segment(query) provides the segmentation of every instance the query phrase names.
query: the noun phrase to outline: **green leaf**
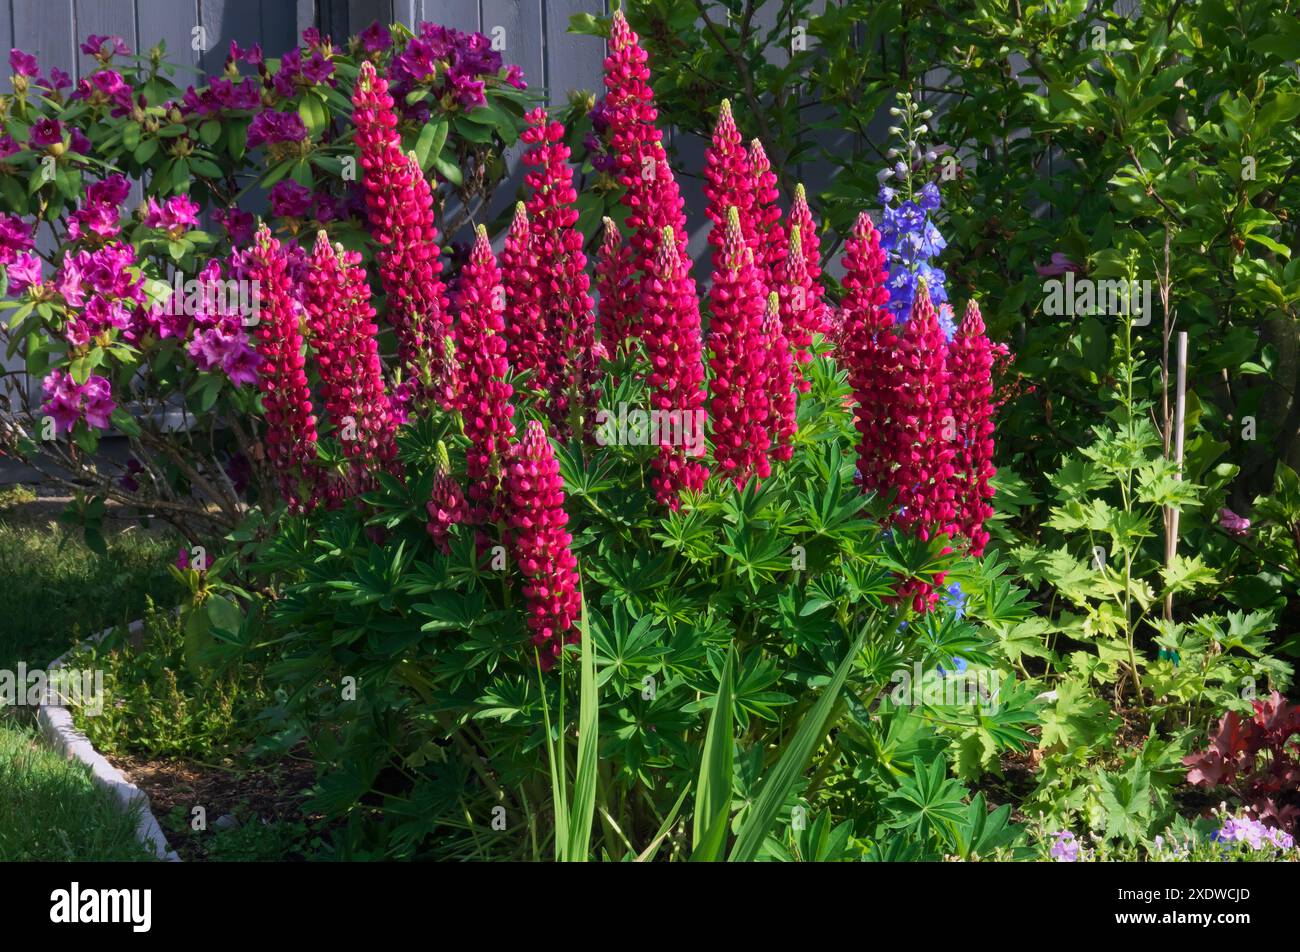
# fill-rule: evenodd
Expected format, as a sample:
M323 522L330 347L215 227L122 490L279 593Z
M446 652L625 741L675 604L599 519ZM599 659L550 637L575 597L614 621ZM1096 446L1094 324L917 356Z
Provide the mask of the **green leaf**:
M449 123L445 119L431 122L423 127L415 145L414 151L422 169L427 170L435 159L439 157L446 139L449 127Z
M725 828L731 802L734 744L733 677L736 661L736 650L734 642L729 648L720 679L717 697L708 725L696 787L695 809L693 821L693 859L714 860L720 855L723 844L722 838L711 835L719 825ZM706 841L711 841L716 848L706 852L701 848Z
M748 862L756 858L779 811L802 774L810 758L823 739L829 717L845 681L870 631L870 626L864 626L853 642L826 689L813 707L805 716L789 745L782 754L759 794L739 832L728 861Z
M580 618L581 658L579 724L579 740L571 815L568 827L567 860L571 862L586 861L589 852L597 789L597 769L599 757L599 703L594 670L594 650L590 633L585 598L580 590L581 610Z

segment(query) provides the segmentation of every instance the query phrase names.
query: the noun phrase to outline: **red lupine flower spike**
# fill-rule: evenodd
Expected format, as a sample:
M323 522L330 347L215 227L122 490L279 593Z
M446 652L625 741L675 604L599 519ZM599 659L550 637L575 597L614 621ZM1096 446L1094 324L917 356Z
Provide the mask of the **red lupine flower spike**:
M444 443L440 440L437 444L438 462L430 500L425 504L429 519L425 528L444 556L450 552L449 539L451 527L465 521L468 515L467 507L459 486L451 475L448 454Z
M708 238L713 250L712 260L714 270L721 270L728 266L723 258L729 209L736 208L746 245L754 246L754 194L748 155L743 147L740 133L735 123L730 101L723 99L710 144L705 150L704 191L707 200L706 213L712 225Z
M956 519L960 532L969 539L971 555L981 556L989 539L983 523L994 513L988 501L995 494L990 481L997 471L993 465L994 439L992 370L994 359L993 348L987 336L978 304L972 300L967 305L963 319L948 349L952 391L952 407L956 425L957 512Z
M589 419L596 400L592 388L596 378L594 321L582 234L576 227L579 218L568 146L563 143L564 126L549 119L545 110L538 107L527 114L528 127L520 137L529 147L521 159L528 168L524 183L532 190L527 201L532 247L538 261L534 276L540 287L540 303L547 347L545 364L539 370L538 388L548 392L547 412L561 437L567 438L575 420L584 415Z
M827 333L826 306L823 300L824 290L814 275L805 256L802 226L796 224L791 227L788 252L780 266L781 278L778 285L783 330L793 349L796 361L801 369L814 358L814 334ZM807 392L810 384L801 371L798 381L799 392Z
M460 390L457 404L470 445L466 453L466 471L474 524L482 526L503 521L501 480L514 434L512 391L504 328L505 293L501 274L484 226L480 225L467 263L463 267L457 287L458 343L456 350L459 367Z
M761 142L757 139L752 139L747 162L749 177L746 190L751 203L750 216L751 240L755 255L755 265L766 293L778 290L787 253L787 241L778 201L780 194L775 174Z
M793 455L793 439L797 426L796 372L790 346L781 327L779 297L775 291L769 294L767 308L762 324L761 335L768 348L767 366L770 413L767 428L772 447L772 459L787 462Z
M527 622L543 668L550 668L560 657L564 644L578 639L575 626L580 610L577 563L571 549L572 539L566 527L565 496L558 464L542 423L531 419L522 440L515 445L508 471L507 480L512 545L515 557L525 578L524 594L528 609Z
M541 283L537 276L539 261L533 249L532 232L525 204L518 201L501 257L502 276L505 289L505 334L508 344L507 356L511 367L518 373L533 373L534 388L541 389L536 382L545 374L548 347L541 305Z
M266 424L265 445L267 457L277 473L282 495L291 511L302 512L314 505L322 488L314 465L317 455L317 430L305 368L304 345L294 283L288 272L288 260L278 240L272 237L268 227L263 223L256 234L253 247L243 256L247 277L258 290L260 320L255 329L256 347L262 359L258 371Z
M657 112L649 82L647 55L620 9L613 14L608 54L604 62L605 112L608 119L610 152L615 164L614 175L624 190L621 200L629 212L625 223L629 229L633 263L643 283L650 272L664 226L673 227L680 254L687 258L687 230L682 198L662 143L662 132L656 126Z
M459 365L460 391L457 405L470 447L465 451L465 472L469 485L469 500L473 506L471 517L475 525L495 524L502 520L502 494L499 486L515 432L515 409L511 405L510 364L507 359L503 312L507 302L500 270L487 237L487 229L480 225L456 287L456 309L459 313L457 356Z
M318 232L305 282L304 305L320 375L320 393L345 453L353 462L351 485L354 492L364 491L372 487L374 468L390 468L396 456L395 425L385 388L369 287L360 254L331 245L323 229Z
M634 267L630 248L624 243L616 225L609 217L603 218L603 237L596 267L599 300L598 309L601 337L607 352L612 356L625 339L638 332L635 324L637 317L637 289L634 278Z
M891 422L895 467L890 477L896 490L894 526L925 541L941 534L953 537L957 534L955 497L957 485L954 466L956 431L946 361L946 340L924 282L920 280L910 316L898 345L901 385L895 399L895 413ZM938 594L930 585L913 579L904 584L901 594L911 594L916 611L928 610L937 602Z
M887 492L892 485L894 432L892 428L895 401L902 384L894 322L886 307L888 301L886 255L880 247L879 234L865 211L858 218L846 244L843 258L845 295L842 301L843 325L839 350L841 360L848 369L849 383L853 391L855 424L859 434L858 471L864 491Z
M402 154L395 107L385 79L376 74L373 62L363 62L353 96L355 135L371 233L378 246L375 258L386 297L386 314L397 336L401 369L410 387L423 396L431 397L448 407L454 394L447 392L442 342L451 329L434 217L432 190L413 154ZM443 381L443 392L437 392L434 381Z
M682 260L672 227L665 227L643 299L643 337L651 370L648 379L652 413L657 414L659 451L652 463L654 471L651 481L658 502L675 510L680 506L680 491L702 489L709 475L706 467L691 458L703 452L704 426L704 372L700 324L694 286L688 274L689 262Z
M728 209L727 227L721 255L723 268L713 274L710 333L712 378L710 407L717 469L741 488L753 477L765 478L771 473L768 452L771 440L768 428L772 405L767 389L767 347L761 333L765 304L750 248L744 240L737 207Z

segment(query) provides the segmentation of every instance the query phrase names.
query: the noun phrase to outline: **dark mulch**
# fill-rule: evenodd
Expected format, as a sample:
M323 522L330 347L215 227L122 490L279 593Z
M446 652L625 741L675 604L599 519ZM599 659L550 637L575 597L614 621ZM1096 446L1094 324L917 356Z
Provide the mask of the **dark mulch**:
M321 816L303 811L307 793L315 779L315 769L311 762L288 758L277 763L261 764L243 770L173 759L151 759L140 755L120 754L112 758L116 766L149 797L151 809L166 832L170 845L187 861L222 857L209 856L214 837L229 836L229 831L220 831L219 819L232 815L243 830L258 824L264 829L281 829L281 825L300 826L309 833L320 833L324 829ZM201 806L205 809L207 830L192 830L193 808ZM259 858L302 859L302 854Z

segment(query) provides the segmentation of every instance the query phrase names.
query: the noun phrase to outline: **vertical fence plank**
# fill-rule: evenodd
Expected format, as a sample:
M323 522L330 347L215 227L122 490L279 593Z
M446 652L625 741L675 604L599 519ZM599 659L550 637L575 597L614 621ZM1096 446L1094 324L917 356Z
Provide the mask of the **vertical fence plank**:
M43 71L47 76L51 67L57 67L75 76L77 71L76 48L73 38L76 31L73 0L14 0L12 7L13 29L13 45L35 55Z
M580 13L603 15L605 6L604 0L548 0L544 6L545 15L544 32L548 93L549 102L554 105L565 103L569 92L582 89L596 91L601 86L601 69L605 52L604 45L595 37L568 34L568 23L571 16Z
M481 13L479 0L410 0L417 10L419 20L428 21L466 32L478 32L481 28Z
M200 24L197 0L136 0L137 33L140 49L146 51L161 42L165 43L168 61L198 68L198 51L193 49L194 29ZM178 71L173 80L182 87L198 82L196 74L189 70Z
M123 0L118 4L107 4L93 0L74 0L76 35L71 39L78 52L78 67L77 78L87 74L98 65L94 57L79 51L80 43L91 34L120 36L133 53L140 49L134 6L131 0Z

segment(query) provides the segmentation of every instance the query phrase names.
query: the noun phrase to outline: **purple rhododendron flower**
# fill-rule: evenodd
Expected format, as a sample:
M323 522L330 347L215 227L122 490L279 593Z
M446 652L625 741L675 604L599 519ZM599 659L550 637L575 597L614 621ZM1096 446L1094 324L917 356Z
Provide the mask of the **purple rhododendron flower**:
M45 401L42 406L42 412L54 419L56 431L70 432L83 414L89 426L107 430L112 413L116 406L111 394L111 386L106 378L92 374L84 384L78 385L67 371L57 368L45 378L42 385Z
M72 77L68 73L57 67L51 67L50 72L49 88L56 91L71 87L73 83Z
M1082 274L1084 269L1074 262L1067 256L1060 252L1056 252L1051 255L1050 263L1045 266L1034 266L1039 276L1046 277L1060 276L1069 271Z
M282 112L267 111L259 114L248 127L247 148L256 148L264 144L286 142L299 142L308 139L308 130L297 112Z
M34 223L31 227L16 215L0 213L0 264L8 265L13 262L19 253L34 250Z
M274 186L270 193L270 202L273 213L279 216L301 218L307 216L311 208L313 196L311 191L299 183L289 179L283 179Z
M29 133L29 144L33 149L47 147L56 143L62 143L62 125L57 119L47 118L39 121L32 126Z
M392 38L390 30L377 20L359 34L363 50L368 53L381 52L388 49L392 46Z
M9 292L14 295L22 294L31 286L40 284L42 275L41 262L38 256L29 252L25 252L16 256L14 261L7 266L9 286Z
M168 199L160 205L154 197L149 199L144 220L146 226L163 230L175 236L198 224L197 214L199 209L198 204L185 193Z
M9 63L12 73L29 77L35 77L39 75L39 65L35 56L13 47L10 52Z
M122 37L114 35L104 35L90 34L80 46L80 51L87 55L95 56L128 55L130 51Z
M1236 538L1241 538L1247 535L1251 527L1251 521L1247 518L1241 516L1226 507L1218 510L1219 523L1226 533Z

